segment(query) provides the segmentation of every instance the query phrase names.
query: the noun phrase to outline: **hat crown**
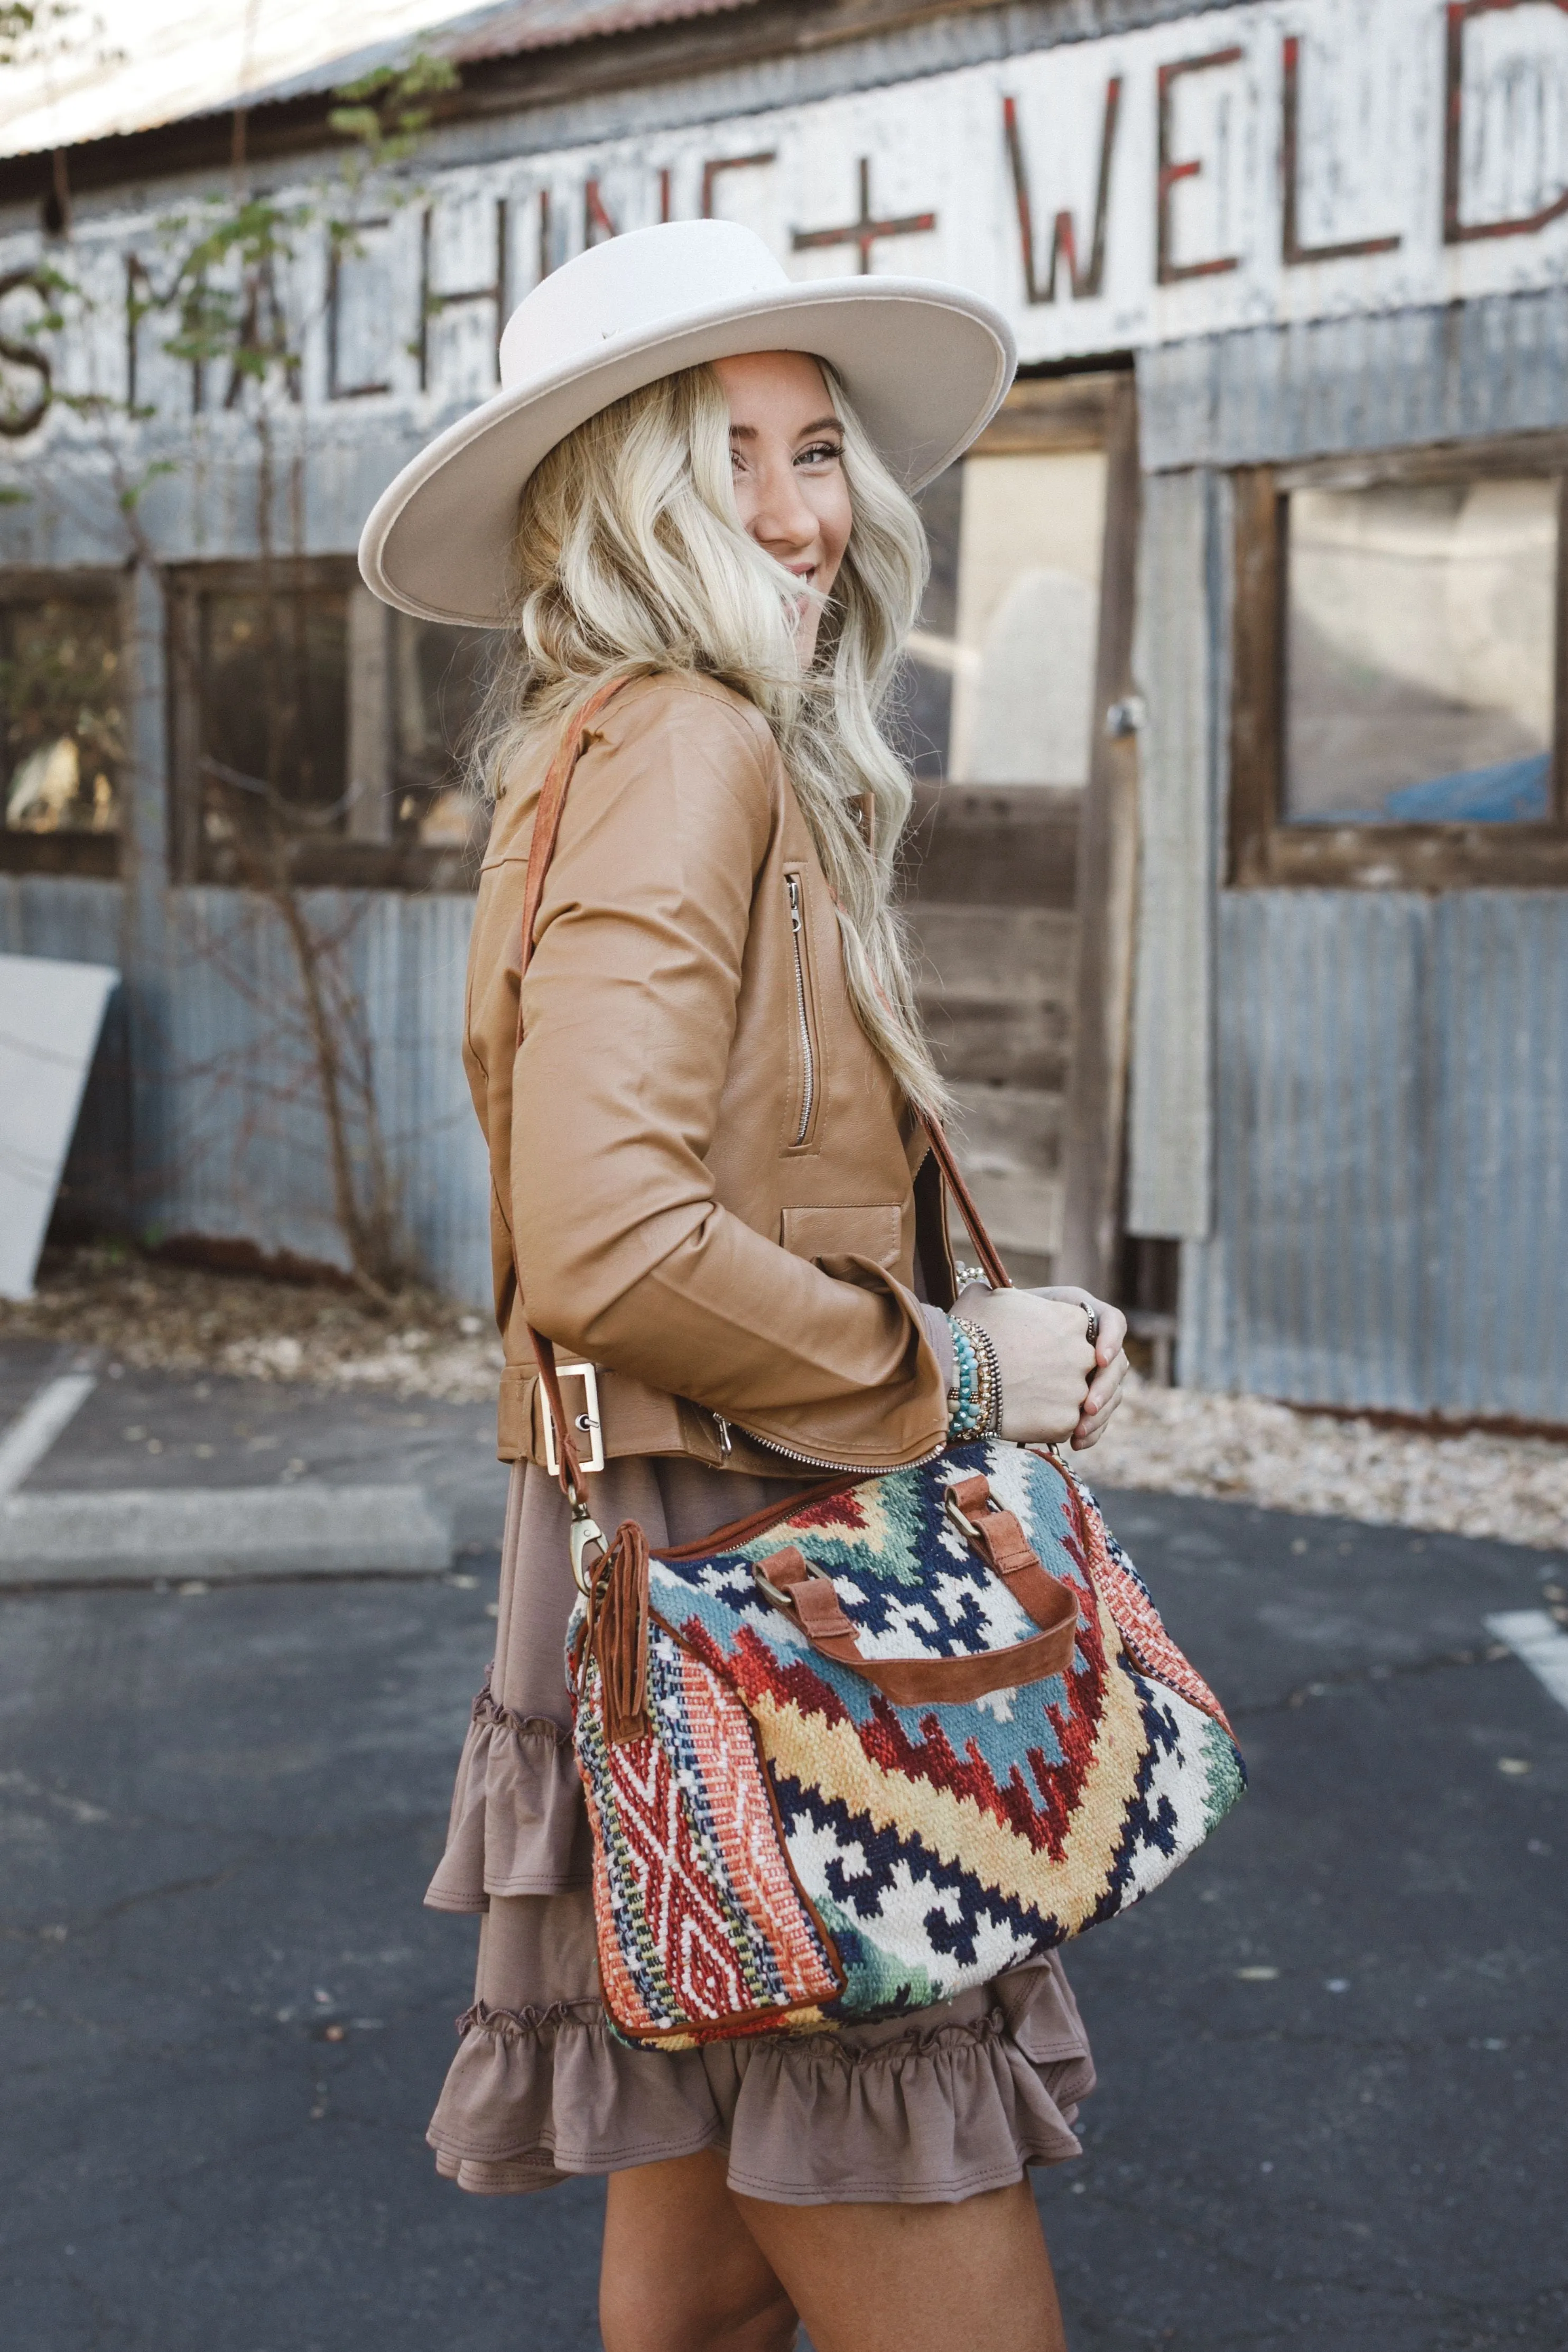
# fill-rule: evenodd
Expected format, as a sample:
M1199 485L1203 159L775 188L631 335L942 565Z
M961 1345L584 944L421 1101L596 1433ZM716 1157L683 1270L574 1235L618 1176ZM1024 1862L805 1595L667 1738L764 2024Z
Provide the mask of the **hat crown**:
M623 338L640 336L789 285L788 274L758 236L737 224L710 219L662 225L617 236L583 251L537 284L513 313L500 340L499 368L502 388L509 393L576 370Z

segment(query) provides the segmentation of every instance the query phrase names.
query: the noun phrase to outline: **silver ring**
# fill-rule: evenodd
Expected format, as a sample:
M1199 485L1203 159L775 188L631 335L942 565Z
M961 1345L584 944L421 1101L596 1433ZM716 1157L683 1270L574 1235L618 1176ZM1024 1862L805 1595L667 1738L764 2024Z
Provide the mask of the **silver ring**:
M1092 1348L1097 1344L1100 1329L1100 1322L1097 1311L1086 1308L1087 1321L1087 1339Z

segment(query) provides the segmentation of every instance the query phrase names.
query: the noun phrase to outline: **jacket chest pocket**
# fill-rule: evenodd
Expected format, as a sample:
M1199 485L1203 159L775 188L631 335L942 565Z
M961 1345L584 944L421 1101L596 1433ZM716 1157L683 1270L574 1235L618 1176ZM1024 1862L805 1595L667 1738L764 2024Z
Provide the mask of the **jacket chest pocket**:
M785 1250L832 1270L835 1261L863 1257L896 1275L900 1266L904 1215L898 1204L787 1207L781 1213L780 1240Z
M809 1148L815 1134L822 1092L822 1068L810 936L807 924L806 895L800 869L791 867L785 872L791 957L790 975L793 996L793 1039L790 1058L792 1080L784 1140L790 1150Z

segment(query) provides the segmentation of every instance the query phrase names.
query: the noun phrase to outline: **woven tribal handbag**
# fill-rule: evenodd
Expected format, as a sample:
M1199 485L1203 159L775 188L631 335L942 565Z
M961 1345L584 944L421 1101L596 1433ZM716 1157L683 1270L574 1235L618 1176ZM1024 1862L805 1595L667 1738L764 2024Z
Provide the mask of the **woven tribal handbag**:
M1207 1835L1242 1792L1245 1769L1218 1702L1175 1644L1092 1498L1054 1452L989 1439L957 1444L909 1469L830 1480L690 1546L652 1555L642 1528L627 1521L609 1542L593 1523L549 1339L530 1330L571 1513L573 1570L580 1595L567 1637L578 1756L592 1831L594 1902L602 1997L615 2032L630 2044L674 2051L766 2032L810 2032L917 2011L980 1984L1126 1908L1168 1875ZM583 706L545 782L530 854L519 953L526 970L543 882L584 730L613 688ZM929 1140L991 1281L1009 1280L935 1121Z

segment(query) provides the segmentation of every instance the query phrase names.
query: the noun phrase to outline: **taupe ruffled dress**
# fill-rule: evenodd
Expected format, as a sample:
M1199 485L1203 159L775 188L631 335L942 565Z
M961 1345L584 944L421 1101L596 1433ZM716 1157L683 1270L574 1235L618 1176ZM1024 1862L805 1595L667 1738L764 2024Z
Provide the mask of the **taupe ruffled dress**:
M1018 2180L1025 2165L1053 2163L1081 2152L1071 2126L1094 2078L1089 2046L1065 1973L1055 1954L915 2017L805 2036L766 2036L675 2054L632 2050L611 2036L599 1998L586 1810L571 1748L563 1643L572 1599L564 1500L544 1469L521 1463L513 1468L503 1549L496 1664L477 1702L459 1767L446 1851L425 1900L436 1909L482 1914L476 2001L459 2022L460 2043L428 2133L441 2171L476 2193L533 2191L573 2174L603 2174L714 2147L725 2149L731 2189L784 2204L953 2201ZM653 1545L687 1543L792 1491L789 1483L720 1473L683 1459L615 1461L592 1485L594 1517L608 1529L635 1517Z

